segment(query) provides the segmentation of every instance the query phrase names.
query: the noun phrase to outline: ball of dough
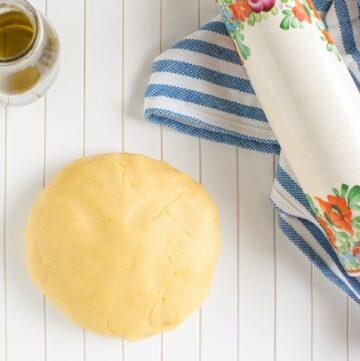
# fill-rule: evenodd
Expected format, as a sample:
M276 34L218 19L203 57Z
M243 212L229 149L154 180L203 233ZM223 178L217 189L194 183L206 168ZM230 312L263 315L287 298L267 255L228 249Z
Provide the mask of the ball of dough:
M61 171L39 196L31 211L25 231L26 253L28 268L33 279L42 292L70 318L81 327L103 335L116 336L130 340L138 340L157 333L172 329L180 323L203 302L208 293L219 251L220 240L217 209L209 196L199 184L166 163L140 155L120 154L109 154L85 158L74 162Z

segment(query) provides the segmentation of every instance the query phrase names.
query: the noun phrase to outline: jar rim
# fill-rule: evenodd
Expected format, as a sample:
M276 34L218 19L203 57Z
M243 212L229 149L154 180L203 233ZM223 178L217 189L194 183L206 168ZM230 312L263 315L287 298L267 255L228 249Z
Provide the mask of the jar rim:
M33 30L32 38L31 40L24 50L13 56L1 59L0 60L0 66L15 62L20 59L27 55L33 48L36 42L38 34L39 24L37 11L35 9L27 0L0 0L0 11L3 4L4 7L9 6L7 7L13 6L14 10L21 11L28 19L31 23Z

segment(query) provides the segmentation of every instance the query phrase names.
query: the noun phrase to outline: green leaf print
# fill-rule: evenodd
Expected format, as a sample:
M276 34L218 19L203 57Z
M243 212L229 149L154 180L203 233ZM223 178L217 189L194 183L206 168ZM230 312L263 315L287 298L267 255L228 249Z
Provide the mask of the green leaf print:
M255 16L253 12L249 15L248 19L248 23L250 26L254 26L255 22Z
M278 8L276 6L271 9L271 14L273 15L277 15L279 12Z
M303 5L305 9L306 13L307 11L308 16L312 17L310 16L312 16L311 10L308 5L304 2Z
M333 51L336 55L338 61L341 62L342 62L342 58L337 48L336 47L335 45L333 48Z
M262 19L262 14L260 13L254 13L255 17L255 20L257 23L261 21Z
M295 17L293 17L290 23L291 28L297 28L299 24L299 22L297 18Z
M357 229L355 230L360 230L360 216L356 216L358 217L353 218L351 222L353 228Z
M316 207L312 198L310 195L306 194L306 198L309 204L311 209L315 215L318 215L319 211Z
M290 15L289 15L285 17L282 21L280 25L280 28L284 30L288 30L290 27L290 23L293 17Z
M276 16L277 26L284 30L295 29L302 29L310 25L319 30L319 38L325 42L324 51L326 46L328 52L335 53L339 61L341 61L340 55L336 49L327 33L325 33L325 26L314 9L310 0L298 0L294 1L284 0L274 1L273 7L268 10L258 12L254 11L241 0L215 0L220 5L221 11L230 34L237 46L242 60L247 60L251 54L251 49L246 44L246 35L245 28L249 26L253 27L258 23L267 21L271 15ZM244 33L244 35L239 35L239 33Z
M236 38L236 42L241 56L244 60L247 60L249 57L251 53L251 51L249 47L242 42L241 36L237 36Z
M341 198L342 196L345 200L346 198L346 196L349 189L349 186L345 184L342 184L341 189Z
M339 257L341 262L347 270L360 270L360 261L358 257L360 246L360 184L350 187L344 183L338 188L333 188L331 193L322 199L318 196L310 197L310 195L306 195L308 201L317 218L320 227L324 230L329 241ZM317 210L315 204L321 206Z
M332 221L331 221L326 213L324 215L325 220L330 227L334 226L332 225Z
M323 23L318 21L316 21L316 25L319 30L321 31L325 28Z
M350 239L350 236L346 233L342 231L337 232L335 233L336 239L339 239L341 241L345 241Z
M356 185L357 186L352 187L348 195L348 201L349 207L353 210L360 210L360 186Z

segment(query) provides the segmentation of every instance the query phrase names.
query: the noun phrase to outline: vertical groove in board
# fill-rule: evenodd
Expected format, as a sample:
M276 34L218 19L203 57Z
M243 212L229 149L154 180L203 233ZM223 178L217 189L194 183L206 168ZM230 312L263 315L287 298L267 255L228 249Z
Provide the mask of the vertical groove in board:
M350 355L350 298L351 297L347 296L346 313L347 311L347 323L346 336L347 344L346 342L346 347L347 361L349 361Z
M160 2L160 19L159 23L160 27L160 34L159 53L161 54L163 50L163 0L159 0ZM163 146L164 138L164 131L162 126L160 126L160 159L164 161L164 144ZM160 361L164 361L164 335L165 334L161 333L160 338Z
M201 309L200 331L201 342L200 347L200 361L208 361L221 359L232 360L238 360L238 311L239 307L238 300L238 225L237 214L239 210L237 202L238 194L237 149L222 145L199 140L201 162L200 166L202 184L212 192L218 205L222 230L222 247L213 287L209 299ZM203 25L218 14L218 9L212 0L199 0L199 26ZM220 308L223 312L217 312Z
M207 141L202 141L202 184L213 198L219 209L222 241L221 251L215 274L213 285L208 299L202 307L202 361L213 361L221 359L232 361L237 361L237 216L237 196L236 151L235 147Z
M311 352L311 264L286 237L277 226L276 233L277 292L276 305L277 309L276 318L277 330L276 341L276 361L312 361Z
M164 334L164 348L163 357L164 361L180 361L184 360L193 361L198 360L199 350L199 313L195 312L181 325L173 332ZM170 163L181 171L186 173L195 179L198 178L198 170L199 166L198 157L198 139L174 132L165 128L164 131L164 160Z
M188 36L198 29L198 14L199 10L197 1L191 0L162 0L163 5L162 47L164 51L180 40Z
M142 153L159 159L161 156L161 135L160 128L144 121L143 116L143 106L145 89L149 78L152 65L154 58L159 54L160 34L160 0L149 0L141 2L134 2L130 0L125 0L123 17L124 21L124 54L126 54L124 61L124 91L123 95L124 107L124 150L133 153ZM124 355L126 361L136 361L140 360L155 361L160 361L161 357L161 336L155 336L151 338L138 343L125 342Z
M86 149L86 91L86 68L87 34L86 35L87 27L87 0L83 0L83 55L82 59L83 63L83 86L82 103L83 109L82 107L83 115L82 113L83 118L82 135L82 146L83 150L82 152L82 156L85 157ZM87 337L86 332L87 331L83 330L83 361L87 361Z
M240 353L239 358L247 361L268 360L274 360L274 264L273 246L274 225L273 210L269 200L269 195L271 191L273 182L273 157L269 155L241 150L239 150L239 169L240 208L239 215L240 239L240 275L239 280L240 288L240 323L238 339ZM258 346L261 339L261 347Z
M216 4L214 0L199 0L200 6L200 25L202 26L213 19L214 18L219 15L219 11Z
M6 256L6 230L5 226L6 222L6 154L6 126L5 107L0 105L0 360L6 360L6 350L7 346L6 341Z
M161 33L161 51L165 50L182 38L187 36L198 28L198 8L197 3L193 0L162 0ZM162 361L198 361L199 353L199 315L196 311L181 325L173 332L167 333L163 335ZM163 128L162 148L163 159L195 179L198 179L199 167L198 157L199 159L198 139L174 131L167 128Z
M65 164L83 155L83 93L84 89L83 68L84 41L83 30L83 0L73 0L71 7L71 11L65 7L63 3L57 0L48 0L48 14L59 35L61 46L61 66L59 76L54 85L49 91L47 99L47 171L46 178L48 182Z
M43 166L42 183L42 187L43 189L46 185L46 132L47 126L46 128L47 120L46 122L47 114L46 110L47 108L47 99L45 95L44 100L44 111L43 109L44 119L43 146ZM43 313L44 333L44 347L45 361L47 361L47 300L45 295L43 295L43 300L42 298L43 306Z
M84 102L84 65L83 61L84 51L84 0L73 0L71 6L71 11L59 0L47 0L48 15L58 32L61 44L61 69L57 80L47 96L46 109L47 124L46 131L46 169L45 180L47 184L59 170L66 164L82 156L84 148ZM69 361L79 361L84 359L84 341L82 329L70 322L49 300L46 305L46 323L47 361L61 361L65 359Z
M277 276L278 271L277 266L277 242L276 238L277 234L277 212L275 209L273 212L273 246L274 268L274 278L273 280L274 284L274 288L273 292L274 300L273 304L274 310L274 314L273 343L274 341L273 352L274 350L273 359L274 361L278 361L277 358L277 354L278 350L277 345L277 315L278 311L277 300L277 280L278 274ZM277 157L273 155L273 179L275 179L276 170L277 166Z
M125 71L124 76L124 147L127 152L136 153L141 152L156 158L161 158L161 136L160 127L156 126L144 121L143 108L145 90L149 79L153 61L156 56L159 55L160 31L160 0L148 0L145 2L133 2L129 0L125 0L124 21L124 51L126 55L124 62Z
M44 116L43 149L43 172L42 187L45 188L46 184L46 145L47 123L47 95L45 95L44 98L44 109L43 107ZM45 295L43 295L43 311L44 333L44 347L45 361L47 361L47 354L48 356L47 347L47 300ZM44 8L44 13L47 18L48 14L48 0L43 0L45 1Z
M240 178L239 155L239 147L236 150L236 176L237 198L236 200L237 204L236 214L237 220L237 282L237 300L236 298L237 306L237 328L236 332L237 336L237 350L236 348L237 356L235 360L240 361L240 346L239 342L240 326L240 199L241 201L240 194L240 184L239 182Z
M199 325L199 334L198 332L199 340L198 344L199 350L199 354L198 352L199 357L199 361L203 361L202 342L203 342L202 331L202 306L201 304L199 311L198 319ZM201 138L199 138L198 143L198 149L199 153L198 158L199 163L198 166L198 175L199 183L202 184L203 177L202 176L202 143ZM199 14L199 19L200 17L200 13ZM200 11L200 7L199 10Z
M202 361L203 360L202 353L202 304L199 309L198 316L198 361ZM201 143L201 139L199 136L198 143L198 179L200 184L202 184L202 152ZM201 20L201 0L198 0L197 5L198 5L198 9L197 28L200 28Z
M347 298L345 294L329 281L316 269L314 269L314 295L313 326L314 360L339 361L347 361Z
M275 306L276 310L275 317L275 354L274 359L277 361L286 361L290 359L294 361L312 361L312 303L311 264L289 241L279 228L277 223L278 211L275 211L275 267L276 283L275 287L276 293ZM277 157L274 157L274 176L276 173ZM296 353L293 352L297 349Z
M125 1L127 0L123 0L121 1L122 5L121 10L122 14L121 19L122 23L121 30L121 50L122 54L121 57L122 62L121 71L121 80L122 78L121 87L121 133L122 137L121 142L121 148L122 152L124 152L125 140L124 142L125 130L124 132L125 126L125 96L124 98L125 90ZM124 361L124 357L123 356L123 361Z
M125 85L125 75L124 77L125 71L125 40L124 42L125 34L125 0L122 0L122 5L121 10L122 14L121 19L122 23L121 30L121 50L122 54L121 58L122 62L121 71L121 77L122 81L121 86L121 136L122 134L121 141L121 151L124 152L124 144L125 144L124 140L125 132L124 133L125 125L125 114L124 107L125 97L124 99L125 88L124 83ZM125 361L125 340L122 340L122 348L121 361Z
M6 112L7 133L6 146L6 206L5 223L6 252L5 256L6 280L6 361L15 361L25 359L30 356L40 361L45 361L45 350L43 302L43 297L31 282L26 268L24 243L22 234L31 205L37 194L42 188L43 183L44 127L44 101L43 99L25 107L8 108ZM35 0L31 3L39 9L44 10L44 0Z
M123 67L122 20L122 1L116 0L108 0L104 2L93 0L87 0L86 10L85 53L85 106L84 110L86 121L85 133L86 140L85 145L86 155L109 152L120 151L122 147L122 90L123 76L122 71Z
M83 89L82 100L83 110L82 108L83 114L82 113L83 118L83 122L82 129L83 137L82 141L83 149L83 156L85 156L86 146L86 124L87 118L86 120L87 110L86 98L87 86L86 87L88 78L86 77L87 73L86 59L87 55L87 0L83 0L83 54L82 58L83 64ZM84 343L85 341L85 334L84 336ZM101 129L100 126L99 129Z
M210 191L219 207L220 219L222 230L222 244L221 253L215 276L214 284L208 300L202 308L201 313L200 338L201 336L200 361L209 361L223 359L231 361L238 359L238 282L238 225L237 214L238 210L237 199L238 186L237 181L238 174L237 169L237 148L200 140L200 164L202 184ZM218 15L218 9L212 0L199 0L199 26L203 25L214 17Z
M23 231L31 204L43 186L43 134L44 130L43 115L43 99L28 106L20 108L9 108L7 112L7 136L6 205L6 265L7 305L6 310L7 328L6 332L7 344L7 355L8 361L15 361L24 359L31 355L35 359L41 361L45 359L44 340L43 297L31 282L26 268L23 239Z
M348 334L349 338L348 343L349 348L348 349L348 361L358 361L360 353L360 344L359 340L360 330L360 305L349 299L349 319Z
M314 361L314 267L312 263L310 267L310 272L311 294L311 335L310 339L311 345L310 344L311 350L311 361Z
M84 52L84 144L84 155L113 152L120 152L122 148L122 109L121 105L122 95L122 70L123 66L122 55L122 1L114 0L109 0L105 3L94 0L87 0L85 11ZM105 338L86 331L85 338L84 352L87 361L121 361L123 352L123 342L116 338Z

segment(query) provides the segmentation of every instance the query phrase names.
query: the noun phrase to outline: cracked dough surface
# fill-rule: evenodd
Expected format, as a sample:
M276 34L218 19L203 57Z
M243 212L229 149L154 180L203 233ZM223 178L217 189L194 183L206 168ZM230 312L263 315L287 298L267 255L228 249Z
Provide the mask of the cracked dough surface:
M109 154L85 158L74 162L61 171L39 196L32 208L25 231L26 253L28 268L33 279L42 292L72 320L84 328L103 335L116 336L131 340L137 340L174 328L203 302L208 293L219 251L220 241L217 209L205 190L188 176L179 172L168 164L141 155L119 154Z

